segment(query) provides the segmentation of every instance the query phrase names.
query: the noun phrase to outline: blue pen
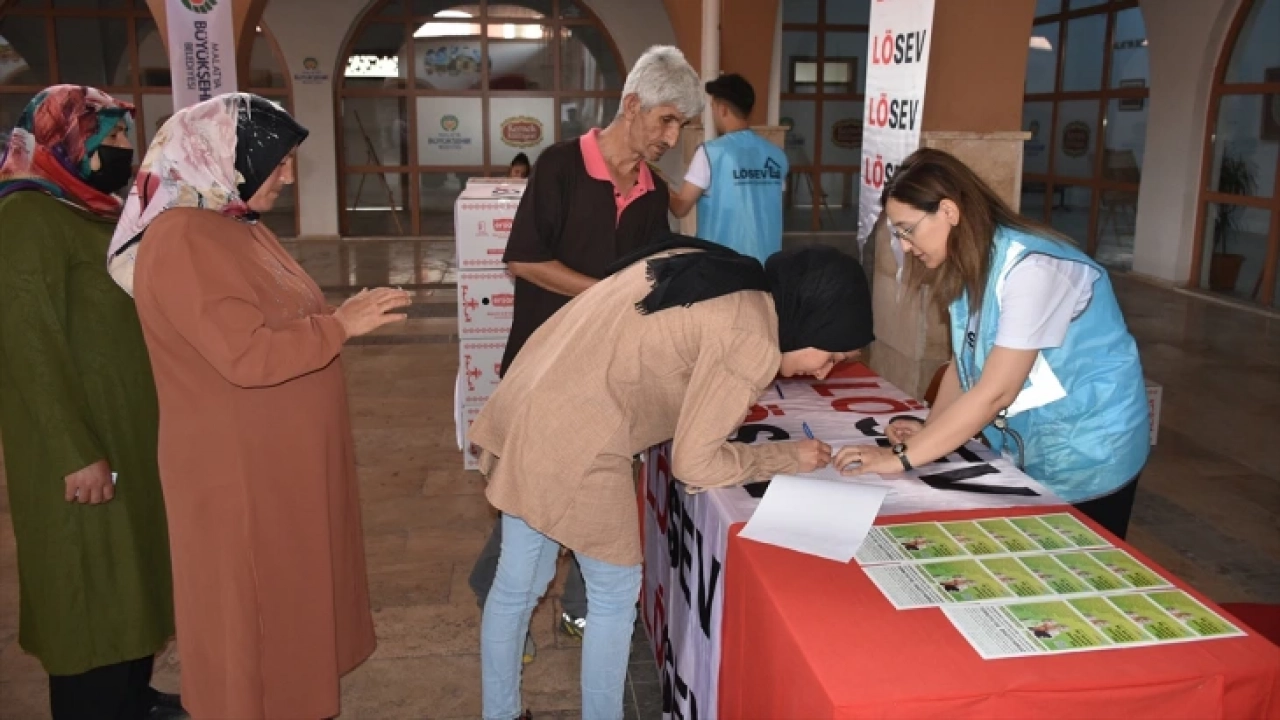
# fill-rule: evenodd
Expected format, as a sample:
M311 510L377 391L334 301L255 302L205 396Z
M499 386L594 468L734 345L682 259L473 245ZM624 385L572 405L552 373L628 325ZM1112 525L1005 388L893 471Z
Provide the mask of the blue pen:
M812 440L816 440L816 439L812 431L807 422L802 422L802 428L807 438Z

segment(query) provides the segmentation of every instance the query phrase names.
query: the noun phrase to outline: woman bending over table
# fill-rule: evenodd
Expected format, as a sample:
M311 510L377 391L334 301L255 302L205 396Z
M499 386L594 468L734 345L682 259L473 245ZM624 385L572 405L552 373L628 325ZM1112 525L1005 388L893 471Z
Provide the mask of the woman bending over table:
M471 428L471 442L482 449L481 468L488 478L487 498L503 513L503 542L496 578L485 605L482 627L483 717L494 720L520 717L521 650L533 608L553 578L560 545L575 551L587 586L589 616L584 639L581 679L584 719L621 718L627 662L641 581L641 547L631 458L650 447L674 438L673 475L691 486L706 488L767 479L776 474L813 471L830 463L830 447L813 440L747 446L726 441L777 375L825 377L835 364L854 355L872 340L869 290L858 261L828 247L775 254L766 265L714 244L678 237L619 262L620 270L573 300L534 333Z
M903 163L883 191L882 200L891 231L905 251L906 277L911 290L927 283L939 308L949 311L953 357L926 422L896 421L886 430L893 447L853 446L840 449L833 462L847 474L902 472L944 457L980 431L995 450L1005 453L1029 475L1121 538L1126 534L1138 477L1149 453L1149 417L1143 375L1134 338L1128 332L1106 271L1056 231L1018 215L963 163L943 151L922 148Z

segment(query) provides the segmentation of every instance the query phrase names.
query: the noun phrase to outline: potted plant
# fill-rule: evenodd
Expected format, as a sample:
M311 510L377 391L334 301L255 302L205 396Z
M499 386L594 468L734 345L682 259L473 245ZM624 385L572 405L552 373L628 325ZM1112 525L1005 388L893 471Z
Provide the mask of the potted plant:
M1234 291L1245 257L1240 254L1229 253L1227 242L1230 236L1241 229L1245 207L1226 203L1217 203L1214 220L1213 233L1214 249L1210 264L1209 283L1210 290L1220 292ZM1253 194L1257 188L1254 168L1248 159L1234 153L1228 147L1221 158L1217 191L1221 193L1248 196Z

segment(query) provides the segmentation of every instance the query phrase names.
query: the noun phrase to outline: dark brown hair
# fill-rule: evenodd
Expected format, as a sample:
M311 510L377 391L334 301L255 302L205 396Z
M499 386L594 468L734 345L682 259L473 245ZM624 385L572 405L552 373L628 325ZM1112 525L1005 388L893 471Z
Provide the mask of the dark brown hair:
M908 288L917 292L922 285L930 285L933 300L945 316L949 305L967 290L972 309L981 304L991 266L995 233L1002 226L1063 242L1071 242L1068 238L1047 226L1019 215L1004 201L970 168L951 154L933 148L921 148L904 160L886 184L881 197L882 207L890 198L927 213L938 212L942 200L951 200L959 207L960 223L949 231L945 261L938 268L930 270L910 253L904 258Z

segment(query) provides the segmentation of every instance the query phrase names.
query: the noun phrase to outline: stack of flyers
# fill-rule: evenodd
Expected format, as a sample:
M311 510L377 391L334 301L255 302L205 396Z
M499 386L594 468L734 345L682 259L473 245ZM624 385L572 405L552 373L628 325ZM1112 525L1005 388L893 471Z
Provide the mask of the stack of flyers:
M934 523L918 523L875 527L855 556L862 565L951 557L972 557L1112 547L1110 543L1068 513L1049 515Z
M1049 655L1067 652L1161 645L1169 643L1241 636L1245 634L1225 619L1182 591L1166 590L1152 592L1083 597L1066 600L943 608L945 615L984 659Z
M1122 592L1144 589L1172 587L1169 581L1122 550L1109 549L1077 552L948 559L869 566L863 570L898 610L966 603L1038 598L1056 599L1065 596Z

